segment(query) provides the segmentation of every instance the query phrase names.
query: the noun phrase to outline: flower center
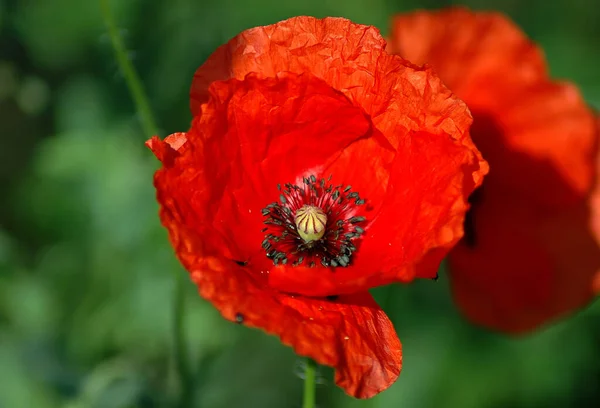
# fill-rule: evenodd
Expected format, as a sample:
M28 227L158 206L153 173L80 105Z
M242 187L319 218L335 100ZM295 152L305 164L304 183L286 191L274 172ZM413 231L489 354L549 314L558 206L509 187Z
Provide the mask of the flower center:
M266 234L262 244L268 258L272 259L275 265L290 263L294 266L305 264L312 268L318 263L326 267L349 266L352 256L357 249L355 241L362 236L364 229L358 226L367 219L360 214L365 200L361 198L357 192L353 192L351 186L333 185L328 182L332 179L318 179L313 175L303 179L302 186L286 183L283 189L279 184L280 200L266 206L262 211L266 227L261 231Z
M322 238L326 230L327 216L320 207L309 205L305 205L297 210L294 218L297 231L301 238L306 242L316 241Z

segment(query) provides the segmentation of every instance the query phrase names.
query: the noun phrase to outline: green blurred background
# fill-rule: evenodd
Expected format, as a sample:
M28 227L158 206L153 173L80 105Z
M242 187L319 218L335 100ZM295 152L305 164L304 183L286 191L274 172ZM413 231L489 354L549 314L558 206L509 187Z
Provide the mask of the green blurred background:
M0 408L97 408L176 407L179 390L172 357L174 273L183 274L158 220L151 175L159 164L143 145L144 137L108 39L98 3L93 0L0 0ZM511 339L477 329L461 319L450 299L444 273L440 279L373 291L378 298L390 296L387 308L404 346L404 370L397 384L370 401L354 401L332 384L332 371L322 368L318 393L319 407L493 408L516 407L600 407L600 302L568 320L522 339ZM387 30L390 13L451 5L452 1L346 0L176 0L168 1L114 0L114 12L131 57L147 89L163 134L187 130L189 122L188 91L193 72L217 46L243 29L274 22L295 15L342 16ZM197 296L193 284L186 285L186 339L194 372L195 397L187 407L300 407L302 383L297 374L301 360L271 336L222 320L217 311ZM517 0L475 1L462 2L478 9L499 9L509 14L546 50L553 75L577 82L590 104L600 107L600 9L590 0L522 1Z

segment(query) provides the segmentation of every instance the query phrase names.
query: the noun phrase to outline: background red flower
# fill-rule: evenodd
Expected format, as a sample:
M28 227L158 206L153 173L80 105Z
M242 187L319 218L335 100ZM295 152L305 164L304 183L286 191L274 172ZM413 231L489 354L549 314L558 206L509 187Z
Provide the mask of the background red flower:
M490 164L491 170L482 188L472 197L473 207L468 215L466 236L450 256L450 277L456 302L470 319L485 326L511 332L527 331L585 305L593 297L592 280L600 266L600 252L597 241L592 235L588 199L594 179L594 157L598 137L593 116L574 85L550 80L542 52L517 27L501 14L477 12L456 8L437 12L419 12L395 16L390 44L393 51L419 64L427 63L432 66L450 88L467 103L475 118L471 133L476 144Z

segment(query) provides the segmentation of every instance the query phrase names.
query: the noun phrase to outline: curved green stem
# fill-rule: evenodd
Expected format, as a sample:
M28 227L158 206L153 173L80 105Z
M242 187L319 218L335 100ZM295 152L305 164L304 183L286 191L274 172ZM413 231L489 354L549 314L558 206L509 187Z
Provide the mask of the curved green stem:
M102 13L118 64L123 74L140 119L146 139L159 134L158 129L146 94L138 74L128 57L125 47L112 14L109 0L99 0L102 9ZM193 378L187 346L185 340L185 328L184 324L185 308L185 285L188 281L184 274L176 273L173 312L174 358L181 386L181 392L179 402L180 407L190 406L193 398Z
M305 375L304 382L303 403L302 408L315 408L316 406L315 402L316 398L316 375L317 365L315 361L309 358L306 359Z
M145 135L148 138L158 134L158 128L154 119L147 96L145 92L141 81L133 65L128 57L127 52L112 14L109 0L100 0L103 17L118 64L122 72L139 115Z

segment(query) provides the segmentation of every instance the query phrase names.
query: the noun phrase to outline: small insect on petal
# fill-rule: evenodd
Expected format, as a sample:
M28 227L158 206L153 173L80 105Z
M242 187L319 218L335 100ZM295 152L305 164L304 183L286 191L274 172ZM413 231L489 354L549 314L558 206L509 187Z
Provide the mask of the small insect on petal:
M239 324L242 324L244 321L244 316L242 314L238 312L235 316L235 322Z

